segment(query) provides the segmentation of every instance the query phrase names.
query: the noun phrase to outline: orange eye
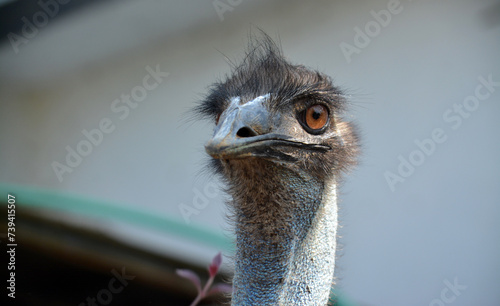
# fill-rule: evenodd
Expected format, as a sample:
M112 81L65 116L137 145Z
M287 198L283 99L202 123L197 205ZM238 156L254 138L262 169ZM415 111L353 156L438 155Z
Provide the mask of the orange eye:
M221 115L222 114L217 114L215 119L215 123L217 126Z
M328 120L328 111L326 107L322 105L317 104L310 107L306 110L305 117L305 122L307 126L308 127L313 130L319 130L323 128L327 124Z

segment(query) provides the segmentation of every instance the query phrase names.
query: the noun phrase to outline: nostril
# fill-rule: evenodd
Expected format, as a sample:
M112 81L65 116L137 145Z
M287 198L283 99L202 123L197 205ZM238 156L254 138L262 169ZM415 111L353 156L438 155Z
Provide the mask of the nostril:
M253 130L252 129L247 127L244 127L239 129L236 135L243 138L244 137L248 137L257 136L257 133Z

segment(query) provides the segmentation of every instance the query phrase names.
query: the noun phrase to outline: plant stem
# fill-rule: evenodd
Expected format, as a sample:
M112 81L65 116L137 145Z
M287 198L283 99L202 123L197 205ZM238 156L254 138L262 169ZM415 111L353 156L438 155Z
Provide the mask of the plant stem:
M198 293L197 297L196 298L191 304L190 306L196 306L206 295L213 282L214 278L215 277L210 277L204 287L202 291Z

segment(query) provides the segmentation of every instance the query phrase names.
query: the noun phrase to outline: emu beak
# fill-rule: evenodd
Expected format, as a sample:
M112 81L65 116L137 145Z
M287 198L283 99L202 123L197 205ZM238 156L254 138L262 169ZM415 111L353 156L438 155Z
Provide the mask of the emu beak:
M270 122L269 113L264 104L269 97L268 95L256 98L244 104L240 105L240 98L233 98L227 109L222 113L211 140L205 146L206 152L214 158L220 159L243 158L253 156L260 156L263 150L268 149L270 137L268 133L270 129ZM276 135L270 138L276 139Z

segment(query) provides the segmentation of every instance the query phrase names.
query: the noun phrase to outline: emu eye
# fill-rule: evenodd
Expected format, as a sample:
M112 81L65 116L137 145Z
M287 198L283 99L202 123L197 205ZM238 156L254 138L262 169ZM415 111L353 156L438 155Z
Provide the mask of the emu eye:
M311 131L307 131L314 134L321 133L321 131L325 127L328 122L329 117L328 114L328 110L325 106L318 104L311 106L303 113L303 124Z
M215 123L217 126L221 115L222 114L219 114L221 113L217 114L215 119Z

